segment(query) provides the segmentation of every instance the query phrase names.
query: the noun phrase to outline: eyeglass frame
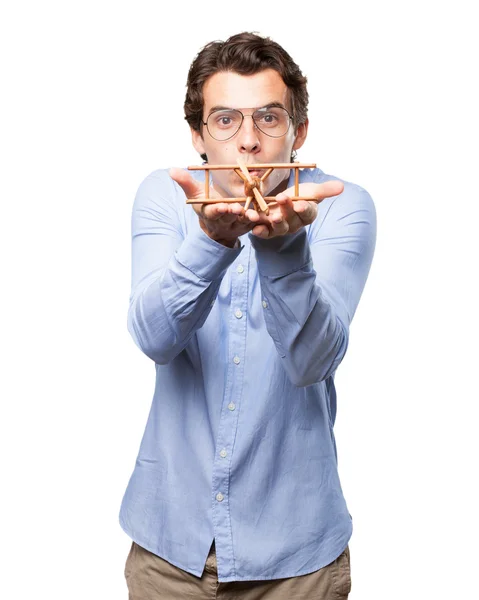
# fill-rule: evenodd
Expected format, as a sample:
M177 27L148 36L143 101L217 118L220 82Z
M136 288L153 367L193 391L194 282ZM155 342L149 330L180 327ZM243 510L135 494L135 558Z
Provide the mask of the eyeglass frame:
M277 139L285 136L288 132L294 118L282 104L276 103L272 103L262 107L258 108L251 114L245 114L239 109L225 107L217 108L209 113L206 121L201 121L208 131L210 137L216 141L221 141L219 142L227 141L234 137L240 130L244 122L244 118L248 116L252 118L255 127L262 133L272 138ZM282 108L288 115L289 119L287 128L284 134L277 136L271 135L263 131L257 124L253 116L257 111L269 109L272 108ZM237 130L232 135L227 138L219 140L213 136L209 130L208 121L211 115L222 111L235 111L241 114L241 122Z

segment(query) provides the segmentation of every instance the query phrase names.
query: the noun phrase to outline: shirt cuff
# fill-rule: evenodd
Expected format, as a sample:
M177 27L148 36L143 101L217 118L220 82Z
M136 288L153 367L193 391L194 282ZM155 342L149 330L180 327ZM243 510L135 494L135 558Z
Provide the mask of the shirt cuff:
M234 249L227 247L211 239L199 228L188 235L185 240L176 253L175 257L178 262L197 276L197 277L206 281L212 281L222 277L227 269L236 259L241 252L243 247L241 244L236 244Z
M311 261L311 255L306 230L303 228L294 234L289 234L282 236L278 236L271 239L263 239L250 234L251 245L255 248L259 272L263 275L270 277L280 277L299 270L308 265Z

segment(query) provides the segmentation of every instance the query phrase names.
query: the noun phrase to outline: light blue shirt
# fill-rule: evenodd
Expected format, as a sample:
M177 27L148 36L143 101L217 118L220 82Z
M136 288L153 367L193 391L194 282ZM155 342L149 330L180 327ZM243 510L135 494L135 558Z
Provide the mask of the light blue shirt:
M185 194L163 169L148 175L138 190L132 213L132 288L127 326L137 346L155 362L156 385L150 412L136 463L122 502L119 521L125 532L139 545L195 576L201 576L211 544L215 540L219 581L276 579L311 573L330 563L344 551L352 534L352 521L341 489L333 429L336 413L335 373L348 347L349 329L368 275L376 241L376 216L373 202L366 190L347 182L341 195L321 201L316 221L297 233L265 241L247 234L240 238L241 247L233 250L211 240L201 230L192 207L185 203ZM300 182L320 183L334 178L317 169L301 171ZM194 172L197 180L203 180L204 172ZM295 184L292 172L289 185Z

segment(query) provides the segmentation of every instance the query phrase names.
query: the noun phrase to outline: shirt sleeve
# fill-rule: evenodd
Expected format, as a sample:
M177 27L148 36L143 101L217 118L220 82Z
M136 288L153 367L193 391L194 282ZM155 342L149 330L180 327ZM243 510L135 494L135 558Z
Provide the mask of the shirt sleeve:
M218 291L222 279L229 265L236 259L242 248L228 248L212 240L197 226L186 234L178 212L179 197L183 192L165 171L157 171L146 178L138 190L133 207L131 224L132 244L132 282L128 318L128 329L138 347L157 364L165 364L173 359L187 344L192 335L204 324Z
M294 234L269 239L261 239L251 235L251 240L256 252L262 292L265 322L290 379L296 386L306 386L324 380L336 370L347 350L350 325L365 285L372 261L376 242L376 214L374 204L369 194L360 187L346 183L344 192L333 199L322 219Z

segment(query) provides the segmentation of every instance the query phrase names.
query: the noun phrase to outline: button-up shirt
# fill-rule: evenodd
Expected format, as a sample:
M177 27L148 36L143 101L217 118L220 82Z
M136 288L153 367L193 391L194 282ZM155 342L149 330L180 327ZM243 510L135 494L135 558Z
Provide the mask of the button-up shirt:
M180 189L164 169L149 175L138 189L132 213L132 286L127 326L137 346L155 363L156 383L151 409L134 468L121 505L120 522L126 533L138 544L180 568L201 577L210 546L215 539L219 581L263 580L308 574L332 562L346 548L352 532L352 521L341 489L333 429L336 413L334 375L348 347L349 328L367 278L375 248L376 218L373 200L363 188L347 182L341 195L321 201L316 221L294 234L264 240L249 234L241 236L239 248L228 248L210 239L199 227L198 217ZM300 171L300 182L320 183L334 178L317 169ZM193 172L199 182L205 173ZM292 171L288 185L295 184Z

